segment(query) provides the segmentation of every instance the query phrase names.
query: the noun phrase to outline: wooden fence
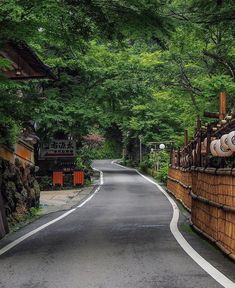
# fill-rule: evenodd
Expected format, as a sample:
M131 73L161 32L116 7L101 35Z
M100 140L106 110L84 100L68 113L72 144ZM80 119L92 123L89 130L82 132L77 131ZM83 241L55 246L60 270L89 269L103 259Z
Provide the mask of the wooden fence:
M187 171L181 168L170 168L169 171L167 186L169 192L182 202L185 207L191 212L191 221L194 228L203 234L217 245L221 249L235 261L235 176L234 178L235 169L203 169L197 168Z
M229 139L230 135L234 136L233 143L235 149L235 114L231 112L226 113L226 95L222 91L219 96L219 113L213 113L205 112L205 116L217 118L217 120L206 125L202 125L201 120L198 118L194 139L188 142L188 135L186 130L185 135L184 147L171 151L171 165L168 175L167 187L168 191L181 201L186 208L191 212L191 221L194 228L203 234L212 241L235 261L235 161L235 150L230 146L225 147L221 137ZM212 141L217 139L217 145L214 154L212 150L214 147Z

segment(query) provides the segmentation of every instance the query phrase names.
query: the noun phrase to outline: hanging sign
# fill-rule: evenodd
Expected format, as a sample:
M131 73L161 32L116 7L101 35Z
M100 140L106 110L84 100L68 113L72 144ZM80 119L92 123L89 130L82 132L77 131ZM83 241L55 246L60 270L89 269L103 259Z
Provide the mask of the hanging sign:
M48 143L43 143L40 149L40 154L41 158L48 158L55 157L59 158L68 157L75 157L76 155L76 141L70 140L57 140L53 139Z

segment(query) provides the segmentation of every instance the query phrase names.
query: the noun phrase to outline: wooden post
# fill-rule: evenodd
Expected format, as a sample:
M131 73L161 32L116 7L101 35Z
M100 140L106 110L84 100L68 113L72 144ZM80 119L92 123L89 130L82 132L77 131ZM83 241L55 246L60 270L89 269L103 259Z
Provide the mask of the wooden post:
M209 125L207 128L207 140L206 155L206 166L210 165L209 164L209 156L210 152L211 136L211 128Z
M172 167L173 165L173 157L174 153L173 148L171 148L170 153L170 163Z
M192 152L192 143L190 143L188 151L189 157L189 161L188 165L191 166L193 165Z
M186 128L184 131L184 145L187 146L188 144L188 131Z
M204 113L204 117L212 118L216 118L219 119L219 113L215 112L211 112L205 111Z
M197 143L198 147L196 155L196 166L200 167L201 165L201 133L200 131L197 139Z
M193 140L191 148L192 150L192 166L195 166L195 157L193 157L193 151L195 148L195 143Z
M219 119L222 120L223 120L226 114L226 94L223 90L221 93L220 91L219 98Z
M177 152L177 167L180 167L180 147Z
M197 116L197 131L200 130L201 126L201 120L199 116Z
M177 163L176 162L176 157L177 157L175 149L173 149L172 156L172 166L175 167L176 167Z
M185 150L184 147L181 154L182 158L182 162L181 163L183 164L181 164L184 169L185 165L185 159L184 161L185 155Z

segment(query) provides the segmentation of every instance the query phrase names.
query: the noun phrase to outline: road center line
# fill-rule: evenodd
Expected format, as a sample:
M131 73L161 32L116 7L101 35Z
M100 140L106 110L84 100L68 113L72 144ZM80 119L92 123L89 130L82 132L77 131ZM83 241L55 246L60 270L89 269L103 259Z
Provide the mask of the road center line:
M139 172L138 170L134 169L133 170L135 171L141 176L148 181L156 186L166 197L171 204L173 209L173 214L172 219L170 223L170 229L172 233L176 240L182 248L199 266L220 284L224 287L227 288L235 288L235 283L218 270L198 253L187 241L183 236L179 230L178 228L179 212L180 214L179 209L176 203L160 185ZM112 161L111 163L123 168L128 169L130 168L128 168Z
M63 219L75 211L83 206L94 197L96 193L100 190L100 188L103 183L103 172L98 170L99 169L92 168L95 170L100 172L100 184L98 187L91 196L88 197L88 198L75 208L71 209L65 213L41 226L29 232L17 239L8 244L2 248L0 250L0 256L2 255L25 240L35 234L53 224Z

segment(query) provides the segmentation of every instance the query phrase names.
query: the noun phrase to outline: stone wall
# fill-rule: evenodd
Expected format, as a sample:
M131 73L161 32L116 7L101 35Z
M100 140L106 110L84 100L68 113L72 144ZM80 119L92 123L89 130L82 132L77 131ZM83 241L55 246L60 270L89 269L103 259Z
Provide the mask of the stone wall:
M36 170L35 166L29 164L23 165L21 161L17 157L14 164L0 157L0 191L3 202L4 207L8 222L17 222L21 215L25 214L33 207L38 207L39 205L40 191L38 183L35 178L35 174Z

